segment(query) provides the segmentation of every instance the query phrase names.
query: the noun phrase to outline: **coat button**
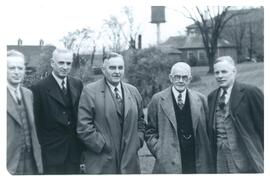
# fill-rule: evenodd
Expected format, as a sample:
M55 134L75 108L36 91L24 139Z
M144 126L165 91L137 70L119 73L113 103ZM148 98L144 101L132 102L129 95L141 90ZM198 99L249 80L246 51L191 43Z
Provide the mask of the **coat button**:
M65 110L64 112L63 110L62 114L66 114Z
M67 125L70 125L70 121L69 122L68 120Z

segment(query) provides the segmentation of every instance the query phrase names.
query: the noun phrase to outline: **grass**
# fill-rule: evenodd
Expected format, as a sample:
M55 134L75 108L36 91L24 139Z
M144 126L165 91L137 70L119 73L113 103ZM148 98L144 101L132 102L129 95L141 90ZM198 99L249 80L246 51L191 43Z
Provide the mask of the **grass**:
M237 77L236 79L240 82L241 82L254 85L258 87L263 91L264 87L264 64L262 63L244 63L242 64L238 64L237 67ZM192 67L192 72L193 78L198 79L190 84L190 88L191 88L200 92L207 96L210 92L217 88L217 85L213 75L207 74L208 70L208 67ZM146 144L145 143L143 147L139 152L140 162L141 168L141 172L146 174L151 173L154 165L154 159L150 152L149 151L146 146ZM147 114L147 110L145 108L145 115Z

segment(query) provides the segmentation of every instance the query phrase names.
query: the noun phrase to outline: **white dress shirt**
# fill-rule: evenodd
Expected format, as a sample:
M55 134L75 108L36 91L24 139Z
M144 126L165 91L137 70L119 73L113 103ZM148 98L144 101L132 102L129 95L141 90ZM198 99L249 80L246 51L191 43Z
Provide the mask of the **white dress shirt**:
M120 83L116 86L115 86L111 84L107 81L107 83L109 86L112 92L115 94L115 89L114 91L115 87L117 87L119 94L121 98L122 99L123 99L122 96L122 92L121 83Z
M173 94L175 98L176 102L178 102L178 96L180 93L178 90L177 91L173 85L172 90ZM187 90L185 89L182 93L181 91L182 97L183 104L185 104Z
M64 85L67 90L67 77L66 77L63 79L60 78L55 75L53 71L52 74L60 88L61 90L62 88L62 82L64 79Z

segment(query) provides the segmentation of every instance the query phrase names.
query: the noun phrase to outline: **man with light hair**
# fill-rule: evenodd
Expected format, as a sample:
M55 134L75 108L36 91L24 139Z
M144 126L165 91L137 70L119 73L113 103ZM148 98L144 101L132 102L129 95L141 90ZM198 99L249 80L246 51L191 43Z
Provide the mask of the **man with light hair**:
M264 118L263 93L257 87L240 83L235 80L237 71L236 69L234 60L229 56L224 56L216 59L214 66L214 74L219 87L208 95L209 114L209 122L208 126L210 130L210 136L213 146L217 173L263 173L264 133Z
M21 85L24 77L25 71L25 62L23 54L15 50L11 50L7 52L7 169L11 174L22 175L29 174L27 175L42 173L43 171L42 160L40 146L37 135L35 126L33 108L33 96L31 91Z
M207 117L207 104L206 97L200 93L189 89L188 86L191 80L191 69L189 65L183 62L178 62L172 66L169 78L172 84L170 87L154 95L148 106L148 123L146 127L146 133L145 137L148 148L155 158L155 164L153 173L183 173L187 174L194 173L212 173L214 167L210 143L206 127Z
M34 96L34 102L36 121L39 139L41 144L44 166L44 174L76 174L80 172L80 162L82 149L82 145L79 140L76 132L78 103L83 85L81 81L70 76L69 75L72 66L73 58L73 54L70 50L57 48L53 53L53 56L51 60L52 73L46 78L40 81L32 87L32 89Z

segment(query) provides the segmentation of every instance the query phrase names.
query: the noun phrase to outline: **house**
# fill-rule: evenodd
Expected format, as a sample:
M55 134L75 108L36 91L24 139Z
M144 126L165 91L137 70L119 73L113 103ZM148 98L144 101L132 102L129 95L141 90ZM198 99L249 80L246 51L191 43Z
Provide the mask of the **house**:
M159 48L163 49L169 49L171 50L167 53L172 55L171 51L174 52L178 51L179 59L179 61L183 61L188 63L191 65L206 65L209 63L208 62L202 38L198 29L196 25L193 24L186 27L186 35L184 36L173 36L171 37L166 41L160 45L159 44ZM219 39L218 42L217 57L220 56L229 55L236 59L236 50L234 45L228 41L224 39Z
M26 70L26 74L30 74L36 71L37 69L40 65L41 59L43 58L47 59L49 65L50 58L52 57L52 53L55 48L55 46L51 45L45 45L44 47L44 42L42 39L40 40L38 45L23 45L21 39L18 39L18 44L16 45L7 45L7 50L16 50L24 54L25 58Z

